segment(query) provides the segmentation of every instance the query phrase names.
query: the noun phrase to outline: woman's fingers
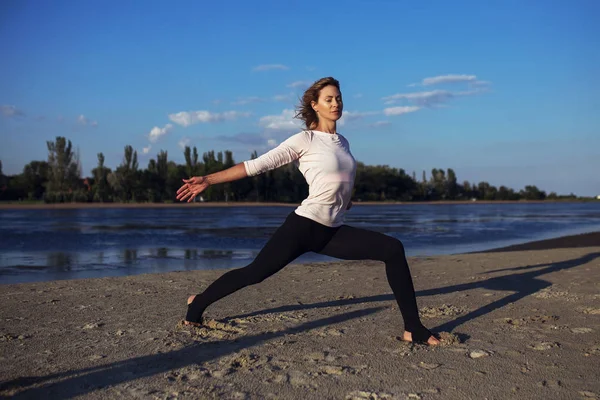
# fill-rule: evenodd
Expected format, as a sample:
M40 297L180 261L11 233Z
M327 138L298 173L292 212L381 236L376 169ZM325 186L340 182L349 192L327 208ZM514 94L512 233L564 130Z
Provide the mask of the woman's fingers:
M189 202L193 201L194 198L206 189L208 185L204 183L199 184L195 184L187 183L178 189L176 199L183 201L187 200Z
M182 186L178 189L177 193L178 195L185 192L187 189L188 191L189 186L190 185L186 184Z

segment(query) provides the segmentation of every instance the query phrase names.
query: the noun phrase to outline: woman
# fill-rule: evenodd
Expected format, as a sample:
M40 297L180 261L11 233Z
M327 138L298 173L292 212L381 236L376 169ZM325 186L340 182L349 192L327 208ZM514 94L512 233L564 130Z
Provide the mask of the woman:
M200 325L203 313L208 306L220 299L246 286L258 283L279 271L302 254L310 251L345 260L377 260L385 262L387 277L403 317L405 329L403 340L436 345L440 343L420 321L412 279L402 243L396 239L380 233L352 227L343 223L345 211L351 207L351 196L357 164L350 151L348 142L336 129L336 123L342 116L343 105L339 82L332 77L317 80L304 94L296 117L304 121L307 129L290 137L275 148L255 159L243 162L218 173L186 179L177 193L177 199L190 202L210 185L232 181L260 174L295 161L309 185L309 195L276 231L252 263L245 267L225 273L208 287L202 294L189 297L185 324Z

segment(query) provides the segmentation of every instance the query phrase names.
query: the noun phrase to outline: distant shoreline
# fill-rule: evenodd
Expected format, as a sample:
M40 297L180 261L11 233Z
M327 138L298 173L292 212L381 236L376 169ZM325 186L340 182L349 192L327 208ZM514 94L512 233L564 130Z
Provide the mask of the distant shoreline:
M0 202L0 210L17 209L83 209L106 208L112 209L121 208L166 208L189 207L296 207L301 203L263 202L223 202L169 203L47 203L9 202L4 203ZM371 201L365 202L353 202L353 206L367 205L372 206L401 205L440 205L463 204L532 204L555 203L581 203L596 202L597 200L570 200L522 200L508 201L498 200L488 201L484 200L474 201L465 200L449 201L433 201L419 202L415 201L407 202L375 202Z

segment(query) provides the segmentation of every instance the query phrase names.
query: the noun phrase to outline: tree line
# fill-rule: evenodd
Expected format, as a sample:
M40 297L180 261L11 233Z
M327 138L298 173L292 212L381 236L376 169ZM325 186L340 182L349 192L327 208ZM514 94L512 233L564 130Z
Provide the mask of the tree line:
M150 159L146 168L139 167L137 152L129 145L125 146L122 163L113 170L106 166L103 153L97 153L98 163L87 178L82 176L80 158L71 141L59 135L54 141L47 141L48 159L43 161L32 161L25 166L21 175L4 176L0 160L0 201L43 201L47 203L82 202L173 202L184 178L217 172L236 165L231 151L218 152L210 151L203 153L200 158L196 147L186 146L184 150L185 164L180 164L168 159L168 153L161 150L155 158ZM575 195L559 196L555 193L547 194L532 184L519 191L504 186L496 187L486 182L459 182L454 170L434 168L428 178L424 170L419 181L414 171L410 176L403 169L380 165L367 165L358 161L353 197L353 201L426 201L449 200L536 200L570 198L575 199ZM298 203L308 195L308 186L296 166L292 163L261 175L210 187L200 195L202 201L260 202ZM258 155L255 150L251 155L252 160Z

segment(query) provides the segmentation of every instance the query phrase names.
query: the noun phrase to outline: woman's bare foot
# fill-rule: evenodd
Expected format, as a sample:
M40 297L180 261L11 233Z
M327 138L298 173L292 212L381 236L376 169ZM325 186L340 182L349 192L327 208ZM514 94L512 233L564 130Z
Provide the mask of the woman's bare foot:
M439 345L441 342L433 336L430 336L427 342L428 345ZM403 335L403 340L408 342L412 342L412 333L407 331L405 331Z
M186 321L184 319L184 325L196 326L198 327L202 325L202 324L194 322ZM196 296L197 295L193 295L188 298L187 303L188 305L191 304Z

